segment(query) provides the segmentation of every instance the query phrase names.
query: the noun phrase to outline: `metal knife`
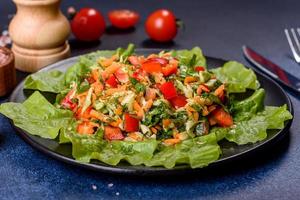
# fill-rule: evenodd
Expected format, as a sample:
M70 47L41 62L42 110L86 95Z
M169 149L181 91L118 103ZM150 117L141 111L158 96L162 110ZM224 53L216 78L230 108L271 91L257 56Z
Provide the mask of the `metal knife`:
M286 71L281 67L269 60L265 58L256 52L252 49L246 46L242 47L245 58L257 68L270 76L276 80L280 83L297 92L300 92L300 78L298 78Z

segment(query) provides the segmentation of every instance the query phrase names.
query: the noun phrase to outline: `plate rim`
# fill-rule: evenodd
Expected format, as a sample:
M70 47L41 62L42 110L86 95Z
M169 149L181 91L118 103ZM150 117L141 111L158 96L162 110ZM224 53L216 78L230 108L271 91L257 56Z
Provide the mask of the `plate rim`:
M14 125L13 120L9 119L10 122L14 129L21 138L27 143L34 148L43 153L53 158L66 163L80 167L86 168L91 170L114 174L128 174L142 176L180 174L184 173L201 171L206 169L232 162L255 153L256 152L273 145L280 140L288 133L294 118L287 121L283 129L281 129L269 139L262 141L254 147L230 156L225 158L221 158L217 160L202 168L191 168L187 165L177 166L171 169L169 169L162 167L157 167L135 166L131 165L125 166L114 166L108 165L104 163L100 165L93 163L84 163L77 161L73 158L70 158L53 151L45 146L42 145L30 138L30 134ZM294 110L292 102L290 98L283 88L277 82L266 75L259 71L254 68L249 67L245 65L245 67L253 70L257 74L273 84L279 89L285 99L289 111L294 117ZM38 72L43 71L48 71L57 67L62 64L71 63L78 59L82 55L78 55L60 61L49 65L39 70ZM21 90L24 85L25 80L24 78L17 86L14 90L9 97L8 102L14 102L19 90ZM213 59L225 62L229 61L221 58L214 57L208 56L204 56L208 59ZM136 51L154 51L161 50L163 49L136 49Z

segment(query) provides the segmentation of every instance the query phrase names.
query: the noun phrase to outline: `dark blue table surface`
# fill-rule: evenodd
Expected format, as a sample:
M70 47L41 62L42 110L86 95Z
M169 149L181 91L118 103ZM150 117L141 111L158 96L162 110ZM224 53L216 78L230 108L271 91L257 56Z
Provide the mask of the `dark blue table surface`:
M203 199L300 199L300 152L299 117L300 105L299 98L294 94L289 93L295 109L294 122L291 127L289 135L274 147L262 153L257 154L243 161L201 175L190 177L173 177L172 179L164 177L155 177L151 179L117 176L90 171L72 166L50 158L34 149L18 137L5 117L0 116L0 199ZM68 6L83 7L94 7L106 14L109 10L117 8L130 8L139 11L141 15L141 21L135 30L121 34L110 30L101 38L101 42L88 45L80 45L71 39L72 54L76 55L99 49L113 49L120 46L125 46L130 42L134 42L139 48L189 48L198 45L202 48L205 54L210 56L236 60L247 64L242 55L241 46L247 44L284 67L290 72L300 77L300 66L294 62L282 29L299 26L300 16L300 1L264 0L240 1L242 0L184 1L140 1L136 0L126 1L121 0L101 1L69 1L64 0L61 7L65 11ZM143 27L143 22L148 14L158 8L170 8L185 22L185 30L179 33L174 43L162 45L155 44L148 41ZM14 14L15 10L12 1L0 1L0 30L5 29L9 21L8 14ZM5 96L0 102L6 101Z

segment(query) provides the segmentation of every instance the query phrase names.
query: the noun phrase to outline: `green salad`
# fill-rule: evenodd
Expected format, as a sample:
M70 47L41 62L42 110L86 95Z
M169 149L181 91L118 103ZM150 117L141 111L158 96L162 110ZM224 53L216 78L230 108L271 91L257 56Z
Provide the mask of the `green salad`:
M12 120L16 126L33 135L48 139L57 140L60 144L71 143L73 157L80 162L89 162L94 159L113 166L121 162L127 162L132 165L159 166L170 168L183 164L195 168L203 167L219 159L222 153L219 142L224 140L241 145L258 142L267 138L268 130L275 129L282 129L286 120L293 119L285 104L278 107L264 105L265 91L260 85L254 72L236 61L230 61L219 67L208 70L206 66L206 60L200 48L196 47L190 50L180 50L162 51L156 54L144 55L137 55L134 50L134 45L129 44L127 48L120 48L110 51L97 51L80 57L76 63L63 72L57 70L37 72L27 77L23 89L35 90L30 97L22 103L7 102L0 105L0 112ZM52 105L43 94L45 92L56 93L56 100Z

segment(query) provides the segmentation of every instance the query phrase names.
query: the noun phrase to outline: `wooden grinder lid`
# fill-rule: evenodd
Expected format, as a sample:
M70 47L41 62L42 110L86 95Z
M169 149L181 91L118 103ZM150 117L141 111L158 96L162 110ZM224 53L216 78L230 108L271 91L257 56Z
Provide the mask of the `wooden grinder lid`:
M11 92L14 88L16 84L16 72L14 66L14 56L12 52L8 49L4 47L0 47L0 96L2 96L6 95Z

